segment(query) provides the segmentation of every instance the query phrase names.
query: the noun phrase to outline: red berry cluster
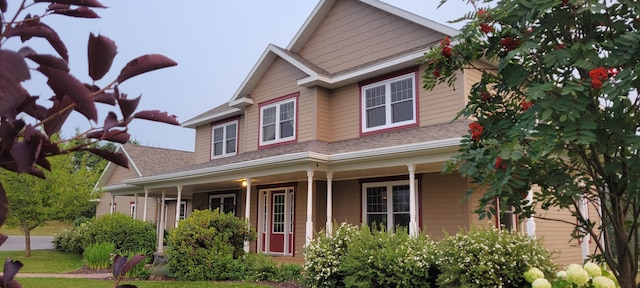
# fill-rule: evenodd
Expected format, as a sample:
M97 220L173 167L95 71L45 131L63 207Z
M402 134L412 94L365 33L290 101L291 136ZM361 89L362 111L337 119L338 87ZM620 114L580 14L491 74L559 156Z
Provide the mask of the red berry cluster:
M449 58L452 56L452 49L450 46L450 41L449 37L444 37L440 44L442 48L441 53L444 57Z
M609 76L609 74L607 70L603 67L599 67L590 71L589 72L589 76L591 79L591 87L595 89L599 89L602 88L603 82L607 80Z
M532 107L533 106L533 102L524 100L523 99L520 103L521 108L525 111Z
M483 128L478 122L474 122L468 125L471 132L471 139L475 141L478 141L480 138L483 132Z
M499 169L506 170L507 166L507 164L502 162L505 160L502 157L498 156L494 164L494 168L497 170Z
M520 44L520 40L511 37L507 37L500 40L500 44L507 52L516 49Z
M481 23L479 26L481 31L486 34L493 32L493 28L490 24L486 23Z

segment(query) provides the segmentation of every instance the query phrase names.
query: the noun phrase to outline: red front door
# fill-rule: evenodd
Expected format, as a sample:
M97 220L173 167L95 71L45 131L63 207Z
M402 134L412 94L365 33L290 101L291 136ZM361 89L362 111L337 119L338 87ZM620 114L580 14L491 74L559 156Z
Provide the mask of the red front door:
M268 254L285 255L293 255L294 245L293 241L294 199L293 189L272 189L261 191L261 215L263 215L261 228L260 251Z

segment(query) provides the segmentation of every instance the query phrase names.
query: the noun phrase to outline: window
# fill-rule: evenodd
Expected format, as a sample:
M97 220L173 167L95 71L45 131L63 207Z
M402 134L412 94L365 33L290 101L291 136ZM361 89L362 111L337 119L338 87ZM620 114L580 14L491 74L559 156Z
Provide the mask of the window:
M217 194L213 195L209 195L210 210L220 209L220 212L229 213L235 214L236 203L236 199L235 194Z
M216 158L228 156L236 155L237 149L238 121L236 120L234 121L212 126L212 140L211 159Z
M398 181L378 183L367 183L363 184L363 221L370 227L382 225L389 231L393 231L395 227L399 226L408 229L410 218L410 187L408 179L402 181Z
M288 141L295 140L296 120L296 97L288 97L287 99L277 102L265 105L260 108L260 128L260 145L265 145ZM296 93L292 95L299 95Z
M186 213L187 205L186 201L181 201L180 203L179 218L180 220L184 220L186 217Z
M416 93L415 84L416 72L407 74L382 81L369 84L361 87L362 107L361 116L362 128L362 132L369 132L413 124L417 123L416 110Z
M497 227L501 229L512 230L518 230L518 218L516 213L514 207L510 206L506 206L507 204L502 202L500 199L496 199L496 204L497 210L499 214L499 217L496 217ZM505 205L505 207L501 206ZM501 209L504 208L504 210Z

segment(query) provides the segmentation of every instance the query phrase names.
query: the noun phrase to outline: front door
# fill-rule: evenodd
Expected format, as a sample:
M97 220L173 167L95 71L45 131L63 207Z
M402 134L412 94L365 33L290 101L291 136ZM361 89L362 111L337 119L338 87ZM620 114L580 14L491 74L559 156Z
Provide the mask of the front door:
M278 188L274 189L268 189L260 190L260 205L259 212L260 218L259 235L260 251L264 253L276 255L293 255L294 215L294 197L293 188Z

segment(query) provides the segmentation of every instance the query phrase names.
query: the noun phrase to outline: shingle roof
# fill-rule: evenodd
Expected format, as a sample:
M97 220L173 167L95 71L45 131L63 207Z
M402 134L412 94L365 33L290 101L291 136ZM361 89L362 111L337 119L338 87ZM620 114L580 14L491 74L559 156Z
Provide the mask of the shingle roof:
M193 152L184 151L169 149L137 145L128 143L123 145L123 149L129 156L134 163L133 163L143 176L147 176L159 174L168 171L173 170L195 164L195 153Z

